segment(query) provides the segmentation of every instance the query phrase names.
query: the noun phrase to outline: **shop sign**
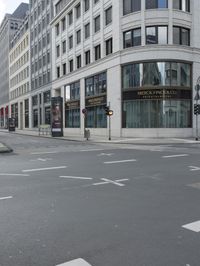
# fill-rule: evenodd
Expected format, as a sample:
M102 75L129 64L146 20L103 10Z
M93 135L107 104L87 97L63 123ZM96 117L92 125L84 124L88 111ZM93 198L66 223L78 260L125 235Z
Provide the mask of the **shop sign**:
M160 99L165 99L163 100L170 99L191 99L191 90L184 90L172 88L168 88L164 89L146 89L131 91L124 91L123 94L123 100L138 99L142 99L140 100L147 99L153 99L151 100Z
M65 107L67 110L70 109L75 109L80 108L80 101L79 100L77 101L70 101L65 103Z
M106 95L102 95L104 96L101 96L89 98L85 100L85 104L87 107L92 106L96 106L101 105L106 103Z

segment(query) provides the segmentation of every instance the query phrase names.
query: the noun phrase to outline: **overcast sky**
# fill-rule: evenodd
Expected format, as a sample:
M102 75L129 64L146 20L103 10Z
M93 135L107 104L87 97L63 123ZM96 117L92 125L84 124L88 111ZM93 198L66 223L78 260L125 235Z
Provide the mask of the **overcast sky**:
M27 0L0 0L0 23L2 22L2 18L3 19L5 14L8 13L12 14L17 7L18 7L21 2L28 3L30 2Z

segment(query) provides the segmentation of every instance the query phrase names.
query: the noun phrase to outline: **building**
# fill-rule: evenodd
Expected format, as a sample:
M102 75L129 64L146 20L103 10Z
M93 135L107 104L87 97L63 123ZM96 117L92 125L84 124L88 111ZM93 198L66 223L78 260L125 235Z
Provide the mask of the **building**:
M23 20L27 14L28 10L28 4L24 3L21 3L18 7L13 13L14 14L6 14L0 26L0 82L0 127L7 127L7 121L9 114L9 60L9 54L10 44L13 37L15 33L23 22Z
M50 118L51 114L50 110L51 94L51 33L50 22L52 14L52 1L46 0L30 0L30 34L31 56L31 110L30 110L32 118L30 128L36 128L42 124L50 124L51 120Z
M193 104L195 93L194 88L200 73L200 45L199 22L200 2L192 0L122 0L53 0L54 17L51 23L52 29L52 96L62 96L64 100L64 134L83 134L85 127L90 129L92 135L108 135L109 120L105 113L105 107L109 105L113 112L111 119L111 128L112 136L121 137L185 137L193 136L195 131L195 117L193 113Z
M31 123L31 119L30 110L31 109L30 102L31 101L30 96L30 40L29 17L29 13L25 18L19 29L15 34L11 42L11 48L9 54L9 95L10 117L15 118L15 126L20 129L28 128Z

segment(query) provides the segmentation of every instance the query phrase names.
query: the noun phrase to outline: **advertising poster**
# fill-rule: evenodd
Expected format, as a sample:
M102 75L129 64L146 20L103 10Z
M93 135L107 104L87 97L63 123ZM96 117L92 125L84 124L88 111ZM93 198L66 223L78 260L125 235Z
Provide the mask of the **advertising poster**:
M63 136L63 98L59 96L60 97L52 97L51 100L52 119L52 136L54 137L58 137Z

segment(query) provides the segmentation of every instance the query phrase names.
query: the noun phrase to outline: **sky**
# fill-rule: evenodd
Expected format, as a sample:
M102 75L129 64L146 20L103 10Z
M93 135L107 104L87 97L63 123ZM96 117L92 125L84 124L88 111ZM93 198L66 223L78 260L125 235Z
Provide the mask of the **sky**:
M0 0L0 23L1 23L3 19L5 14L8 13L12 14L17 7L18 7L21 2L28 3L29 3L29 0Z

